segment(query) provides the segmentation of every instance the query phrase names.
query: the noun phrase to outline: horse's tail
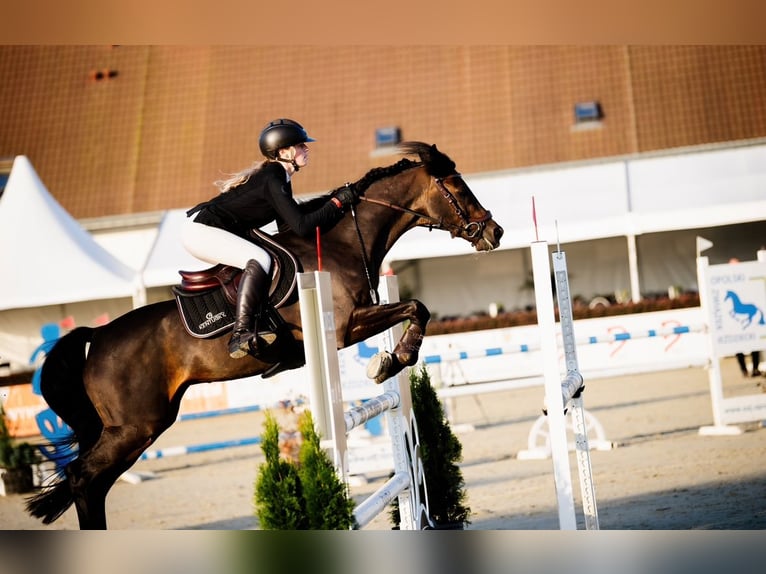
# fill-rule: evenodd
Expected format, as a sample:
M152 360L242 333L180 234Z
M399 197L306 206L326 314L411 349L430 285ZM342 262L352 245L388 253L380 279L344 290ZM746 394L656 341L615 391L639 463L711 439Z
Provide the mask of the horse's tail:
M48 353L41 370L40 386L43 397L54 412L73 429L74 435L61 438L57 443L74 445L78 442L82 443L84 438L100 431L101 422L92 403L86 393L83 380L83 372L87 355L86 351L94 329L87 327L78 327L60 339ZM62 470L57 480L51 484L44 486L39 493L27 499L26 508L30 515L42 519L43 523L50 524L62 515L74 502L71 487Z
M41 487L38 493L26 499L26 510L31 516L41 519L44 524L50 524L56 520L73 504L74 500L71 486L62 468L57 471L57 477L50 483ZM66 439L55 443L63 445L67 443ZM74 440L74 436L70 434L70 438ZM71 442L67 444L75 444Z

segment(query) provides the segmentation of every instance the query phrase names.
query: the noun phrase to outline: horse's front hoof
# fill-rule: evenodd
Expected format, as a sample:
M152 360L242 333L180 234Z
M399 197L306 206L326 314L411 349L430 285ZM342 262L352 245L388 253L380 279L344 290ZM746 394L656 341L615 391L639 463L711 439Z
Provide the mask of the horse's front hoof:
M368 378L373 379L376 384L379 384L385 381L390 376L388 374L393 364L393 358L390 352L379 352L373 356L368 364L366 373Z

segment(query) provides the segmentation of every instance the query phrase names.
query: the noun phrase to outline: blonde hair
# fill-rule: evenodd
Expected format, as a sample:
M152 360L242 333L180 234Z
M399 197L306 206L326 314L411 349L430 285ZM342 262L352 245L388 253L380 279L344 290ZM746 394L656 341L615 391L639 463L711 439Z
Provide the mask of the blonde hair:
M266 161L257 161L251 165L251 166L233 174L229 174L228 178L215 181L214 184L222 194L247 182L251 176L261 169L261 168Z

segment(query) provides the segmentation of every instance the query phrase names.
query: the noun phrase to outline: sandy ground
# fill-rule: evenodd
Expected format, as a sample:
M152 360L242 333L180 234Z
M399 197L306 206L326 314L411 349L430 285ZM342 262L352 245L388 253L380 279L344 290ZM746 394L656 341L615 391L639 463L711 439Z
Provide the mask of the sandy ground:
M744 425L742 434L735 436L700 436L698 428L713 422L706 370L690 369L585 382L584 406L598 419L615 448L590 453L601 530L766 529L766 432L759 423ZM454 427L463 445L464 459L461 464L472 514L469 530L554 530L559 527L551 460L519 460L516 454L526 448L529 429L540 413L543 391L541 387L458 398L448 404ZM156 475L138 485L120 480L109 494L107 512L111 530L246 530L259 528L253 510L254 481L263 457L259 446L254 445L139 462L133 470ZM155 448L197 444L260 435L263 414L251 413L176 423L157 443ZM48 527L24 514L22 494L0 497L0 528L11 530L78 528L73 508ZM761 393L760 380L741 378L734 361L723 361L727 395ZM352 486L352 495L361 500L381 484L385 477L372 477L367 484ZM579 528L584 528L575 456L571 460ZM387 516L380 515L364 530L387 530L392 528Z

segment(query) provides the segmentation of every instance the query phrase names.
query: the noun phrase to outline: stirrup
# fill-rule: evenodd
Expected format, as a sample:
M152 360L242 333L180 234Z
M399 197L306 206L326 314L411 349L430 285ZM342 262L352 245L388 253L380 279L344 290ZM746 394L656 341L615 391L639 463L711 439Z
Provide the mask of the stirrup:
M249 354L255 357L261 351L273 344L277 338L277 334L269 331L260 331L255 337L252 333L244 332L233 336L229 343L229 354L231 358L237 359L242 358Z
M241 332L232 334L228 347L230 357L236 359L242 358L249 354L251 347L251 343L253 339L253 334L249 332Z
M256 318L254 328L257 334L255 338L257 345L263 348L267 347L274 343L278 337L278 334L281 329L282 323L281 317L275 309L269 306L261 310Z
M257 335L252 337L247 340L246 344L249 354L256 356L270 346L276 341L277 337L276 333L270 332L262 331L257 333Z
M254 340L260 349L261 348L267 347L274 343L277 338L277 334L272 331L259 331L256 336L250 340L251 344Z

